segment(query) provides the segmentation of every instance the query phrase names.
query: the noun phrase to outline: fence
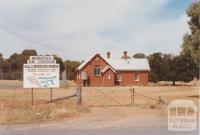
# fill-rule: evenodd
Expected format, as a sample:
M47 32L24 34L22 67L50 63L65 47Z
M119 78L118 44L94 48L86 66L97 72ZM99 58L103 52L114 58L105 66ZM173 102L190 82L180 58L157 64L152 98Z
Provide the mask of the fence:
M146 95L143 91L138 90L138 88L134 89L129 87L83 87L82 92L82 93L78 92L80 98L82 96L83 105L90 106L88 107L113 106L124 106L137 105L144 106L148 104L163 103L164 103L161 98L160 96L152 96L147 93ZM42 104L53 101L58 101L71 102L78 101L74 98L68 99L71 97L77 97L76 88L75 84L68 87L68 89L64 88L64 82L61 81L61 88L57 89L34 89L34 91L31 90L33 89L23 89L22 86L23 82L18 80L3 80L5 81L0 81L0 99L15 102L19 101L23 101L33 105L32 101L35 104Z
M83 87L82 95L83 101L82 99L83 103L84 104L90 107L94 107L111 106L130 106L134 105L143 106L148 106L157 104L161 104L165 105L166 103L162 98L161 96L157 95L147 95L150 93L145 94L145 92L144 91L140 91L140 88L121 87Z
M45 104L45 103L57 100L58 101L62 99L68 99L63 101L65 102L76 102L77 97L77 92L78 92L74 84L69 84L68 82L68 86L66 89L65 84L62 80L60 83L60 86L62 87L55 89L24 89L23 86L23 82L19 80L0 80L0 100L3 102L7 102L14 103L18 102L20 106L21 102L25 102L30 105L34 103L34 105ZM73 97L70 99L68 98ZM79 97L80 95L80 94L78 95Z

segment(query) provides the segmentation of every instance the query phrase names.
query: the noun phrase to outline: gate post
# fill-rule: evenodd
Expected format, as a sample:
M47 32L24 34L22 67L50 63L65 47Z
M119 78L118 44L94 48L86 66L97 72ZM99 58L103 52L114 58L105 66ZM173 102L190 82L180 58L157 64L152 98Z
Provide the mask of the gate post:
M135 90L133 87L131 90L131 105L135 104L134 103Z
M77 94L77 105L81 105L82 101L82 89L81 85L79 85L76 90Z

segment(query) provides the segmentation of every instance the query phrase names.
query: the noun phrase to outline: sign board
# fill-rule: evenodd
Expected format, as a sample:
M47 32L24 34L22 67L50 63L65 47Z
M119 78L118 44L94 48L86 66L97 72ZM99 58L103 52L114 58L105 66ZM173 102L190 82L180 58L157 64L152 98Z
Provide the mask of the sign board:
M23 87L26 88L58 88L59 86L59 64L56 64L56 62L53 58L53 56L31 56L29 60L28 59L27 64L24 64L23 69Z

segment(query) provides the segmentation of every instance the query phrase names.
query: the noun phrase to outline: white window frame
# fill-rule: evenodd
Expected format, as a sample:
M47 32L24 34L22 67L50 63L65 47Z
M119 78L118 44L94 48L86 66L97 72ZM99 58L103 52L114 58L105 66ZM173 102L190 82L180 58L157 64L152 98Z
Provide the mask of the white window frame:
M93 71L94 69L93 73L94 71L94 76L101 76L101 71L100 66L94 66ZM96 74L96 70L99 69L99 74Z
M134 75L134 81L140 81L140 73L139 72L135 72ZM135 76L139 75L138 76L138 77Z

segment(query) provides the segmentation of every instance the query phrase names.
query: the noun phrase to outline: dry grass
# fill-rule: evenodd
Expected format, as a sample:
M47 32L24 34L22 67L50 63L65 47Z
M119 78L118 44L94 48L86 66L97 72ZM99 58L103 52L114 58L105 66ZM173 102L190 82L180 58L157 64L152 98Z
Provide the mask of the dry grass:
M89 108L85 106L77 106L76 103L76 97L70 99L59 101L52 103L46 103L50 98L50 91L47 89L35 89L34 92L34 105L31 105L31 90L29 89L0 89L0 122L1 124L5 124L28 123L36 123L49 121L53 120L57 120L73 116L78 114L81 113L89 112ZM75 87L69 87L66 89L54 89L53 92L53 98L61 97L73 94L75 93Z
M86 112L90 111L88 107L81 106L77 106L75 102L74 101L68 102L64 101L60 101L55 103L45 104L37 104L32 106L27 100L17 100L14 102L5 100L1 100L0 107L0 123L13 123L35 123L48 121L53 120L59 120L59 119L68 117L76 115L80 113Z

